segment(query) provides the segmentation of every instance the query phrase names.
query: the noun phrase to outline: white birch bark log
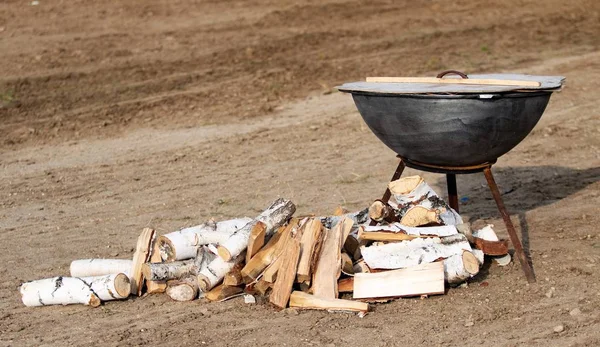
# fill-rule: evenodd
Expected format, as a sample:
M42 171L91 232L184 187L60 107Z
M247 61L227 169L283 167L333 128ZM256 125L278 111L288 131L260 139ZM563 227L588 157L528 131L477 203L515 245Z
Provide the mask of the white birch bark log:
M90 285L80 278L72 277L61 277L63 276L27 282L21 285L20 290L22 301L26 306L32 307L36 306L55 305L82 304L94 307L99 306L101 302L99 297L95 294Z
M116 274L113 274L101 276L83 277L80 279L88 284L94 293L103 301L107 301L123 299L127 298L129 296L131 288L131 283L129 277L123 273Z
M401 223L405 224L409 221L403 221L403 217L413 208L420 206L428 210L436 211L437 217L436 222L446 225L454 225L463 223L462 219L458 213L449 206L446 202L442 200L436 192L425 182L421 176L409 176L390 182L388 186L394 198L389 200L388 204L397 210L396 214Z
M459 234L457 226L453 225L436 226L428 227L411 227L403 225L399 223L393 223L388 225L368 226L363 226L365 232L377 232L379 231L395 233L404 233L408 235L421 236L433 236L444 237Z
M183 261L179 261L160 263L145 263L142 269L145 280L158 281L165 281L184 278L191 275L195 276L199 274L202 268L207 266L208 262L212 261L215 256L209 251L208 246L201 246L197 251L196 258Z
M132 265L132 259L82 259L72 261L70 265L70 273L72 277L80 277L99 276L113 274L123 273L129 276Z
M445 280L451 284L456 284L461 283L474 276L479 272L479 262L475 255L465 250L462 254L455 254L443 260Z
M197 226L182 229L178 231L166 234L157 238L158 245L163 261L170 261L190 259L195 257L198 247L202 245L213 244L219 244L228 239L231 235L251 221L252 219L246 217L218 222L210 221Z
M361 252L366 263L371 269L395 269L411 267L423 263L428 263L433 262L439 259L444 259L456 254L460 254L464 251L472 252L472 248L464 235L460 234L439 238L417 238L413 240L368 247L361 247Z
M350 218L354 223L349 235L356 236L359 227L363 225L367 225L370 221L369 214L369 209L367 208L362 210L338 216L317 217L321 222L326 229L331 229L337 225L342 219L346 218Z
M238 263L244 260L244 252L243 252L231 261L226 261L222 258L218 256L213 259L213 260L200 270L200 272L197 276L197 281L200 288L203 292L207 292L213 288L221 282L226 274Z
M218 246L219 256L227 262L235 258L247 248L250 233L255 223L259 221L264 223L266 227L265 235L266 239L272 235L276 228L282 225L292 216L297 207L290 201L282 198L276 200L254 220L248 223L243 227L234 232L229 238Z
M172 280L167 282L167 286L166 293L170 298L176 301L191 301L197 298L199 290L197 280L195 276L188 277L178 280Z

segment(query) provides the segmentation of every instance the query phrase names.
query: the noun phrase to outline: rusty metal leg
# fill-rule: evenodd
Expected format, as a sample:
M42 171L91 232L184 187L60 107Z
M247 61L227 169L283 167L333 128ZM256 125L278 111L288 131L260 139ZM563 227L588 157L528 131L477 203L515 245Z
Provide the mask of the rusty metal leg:
M459 212L458 195L457 190L456 175L454 174L447 174L446 177L449 203L450 207L456 211L457 213Z
M491 171L491 167L484 168L484 173L489 187L506 226L517 257L519 260L528 282L533 283L536 281L534 272L524 252L522 245L518 236L516 233L514 226L505 207L500 193Z
M400 178L405 168L405 164L403 160L401 159L400 158L400 162L397 168L390 181L394 181ZM383 203L387 203L389 200L391 196L391 191L387 187L386 190L381 200ZM376 221L371 221L370 224L371 226L376 225L379 223Z

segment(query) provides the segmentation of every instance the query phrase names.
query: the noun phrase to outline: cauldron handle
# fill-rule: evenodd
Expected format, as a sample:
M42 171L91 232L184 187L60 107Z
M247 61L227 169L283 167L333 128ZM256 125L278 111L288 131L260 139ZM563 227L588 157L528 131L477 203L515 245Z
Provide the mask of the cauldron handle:
M443 78L445 75L450 74L454 74L458 75L464 79L468 79L468 77L465 73L455 70L447 70L440 73L435 77L438 78Z

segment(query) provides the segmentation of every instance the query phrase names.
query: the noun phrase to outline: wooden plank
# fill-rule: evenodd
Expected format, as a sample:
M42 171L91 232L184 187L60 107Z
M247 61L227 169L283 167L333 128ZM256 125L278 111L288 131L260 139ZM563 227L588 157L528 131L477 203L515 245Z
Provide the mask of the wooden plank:
M415 235L409 235L405 233L401 232L377 231L370 231L372 232L365 231L362 227L359 229L358 236L359 240L364 241L377 241L386 242L403 241L412 240L419 237Z
M264 245L265 240L265 236L267 228L265 223L259 221L252 227L249 238L246 256L246 263L248 263L251 259Z
M350 218L344 218L333 228L329 232L326 231L319 260L313 275L313 283L312 290L315 296L327 299L334 299L338 297L337 281L341 273L341 249L345 240L344 237L352 226L353 222Z
M142 266L147 262L150 256L150 252L155 236L155 230L148 228L144 228L137 241L136 248L133 258L132 266L130 274L131 284L131 293L140 296L142 292L143 282Z
M313 253L315 252L319 242L323 228L322 223L317 219L310 219L305 225L302 237L300 240L301 250L301 254L298 266L296 282L309 282L311 277L311 261L314 257Z
M370 306L366 303L349 300L337 299L328 299L309 294L299 291L294 291L290 297L290 307L301 309L312 309L334 311L366 312L367 312Z
M358 299L377 298L396 297L425 295L444 294L444 270L442 262L434 262L403 269L373 273L359 273L355 274L354 279L353 298Z
M279 268L277 279L274 284L272 292L269 298L270 303L280 308L285 308L288 303L296 275L297 266L300 255L300 241L292 237L288 242L282 257L282 261Z
M365 82L378 83L422 83L445 84L455 84L478 85L487 85L510 86L518 86L537 87L541 86L540 82L534 81L514 80L492 79L478 79L446 78L424 77L367 77Z

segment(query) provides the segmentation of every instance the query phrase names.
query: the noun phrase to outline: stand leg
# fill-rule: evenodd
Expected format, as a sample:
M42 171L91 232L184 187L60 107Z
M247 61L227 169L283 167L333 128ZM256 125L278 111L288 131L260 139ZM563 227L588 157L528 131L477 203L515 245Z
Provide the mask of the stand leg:
M397 168L390 181L394 181L400 178L405 168L405 164L403 160L401 159L400 158L400 162ZM391 196L391 192L388 187L386 190L381 200L383 203L387 203L389 200ZM371 221L370 224L372 226L376 225L379 223L376 221Z
M528 282L533 284L536 280L533 270L525 254L522 246L509 215L505 207L500 193L493 176L490 167L484 168L484 173L489 187L506 226L517 257L519 260Z
M459 212L458 195L457 191L456 176L455 174L447 174L446 176L447 182L447 186L449 203L450 207L456 211L458 214Z

